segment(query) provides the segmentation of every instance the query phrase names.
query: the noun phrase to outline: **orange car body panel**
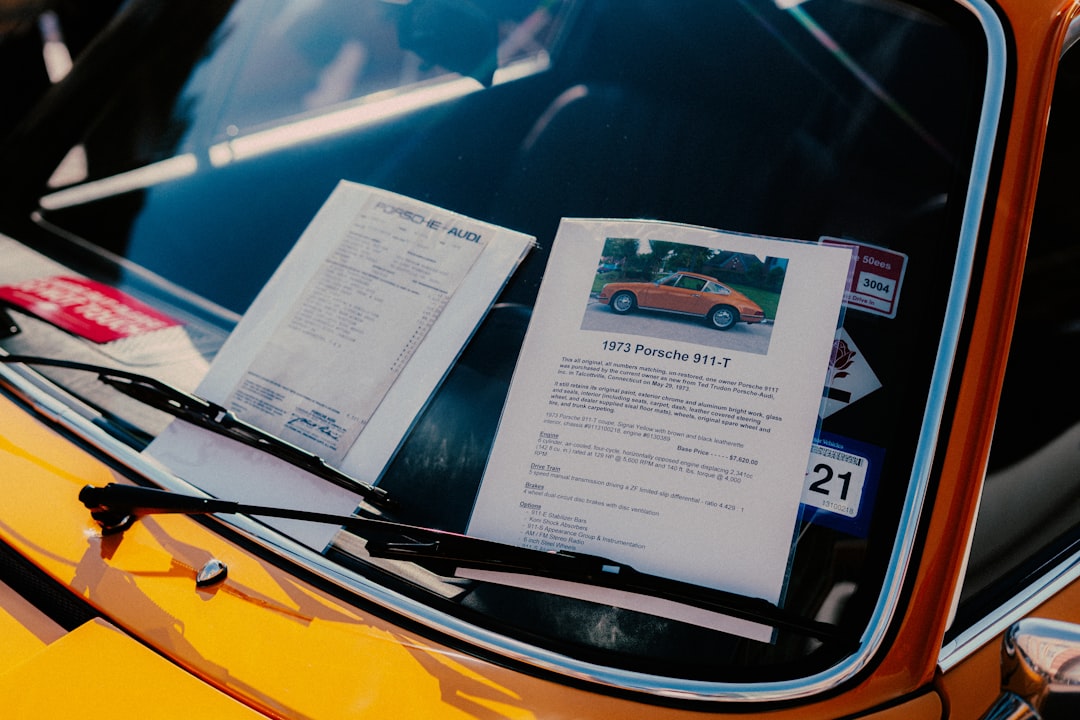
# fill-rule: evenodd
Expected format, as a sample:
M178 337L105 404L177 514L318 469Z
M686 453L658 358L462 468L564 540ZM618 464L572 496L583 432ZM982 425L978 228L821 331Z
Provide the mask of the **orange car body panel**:
M984 222L991 223L968 349L960 374L961 380L940 463L940 481L927 519L925 544L915 572L902 624L874 679L906 678L905 682L918 686L933 679L941 641L951 616L951 604L959 585L965 558L958 550L968 546L986 467L1013 326L1013 313L1019 294L1054 78L1068 22L1076 14L1072 4L1049 0L1008 0L1000 3L1014 53L1007 94L1012 93L998 138L1004 149L997 193L990 196ZM983 680L996 696L1000 674L996 666L994 672ZM997 658L998 646L995 642L992 651Z

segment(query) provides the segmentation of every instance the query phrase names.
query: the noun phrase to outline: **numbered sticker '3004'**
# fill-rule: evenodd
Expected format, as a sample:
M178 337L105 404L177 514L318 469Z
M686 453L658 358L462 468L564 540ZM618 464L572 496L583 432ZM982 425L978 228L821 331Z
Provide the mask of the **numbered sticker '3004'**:
M802 517L818 524L824 524L854 535L863 535L876 487L882 453L881 449L848 439L823 433L821 438L812 447L805 478L802 497Z
M894 250L859 242L837 238L823 237L820 241L822 245L851 248L853 252L851 275L844 299L847 307L891 318L895 317L898 309L901 288L906 270L907 256Z

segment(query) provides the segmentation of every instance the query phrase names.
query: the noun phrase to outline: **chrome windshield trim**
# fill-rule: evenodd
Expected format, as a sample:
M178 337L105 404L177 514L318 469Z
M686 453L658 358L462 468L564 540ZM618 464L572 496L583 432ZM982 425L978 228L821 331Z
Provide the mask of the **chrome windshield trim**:
M1080 549L1030 585L1003 603L943 646L939 654L938 666L944 672L952 669L988 643L996 640L1015 622L1029 614L1042 604L1080 578ZM1080 40L1080 18L1073 18L1069 22L1058 58L1064 57ZM957 586L955 605L959 604L959 597L963 589L963 582ZM975 532L974 525L968 541L968 552Z
M911 560L939 437L945 401L952 374L974 263L974 255L989 187L990 172L1005 90L1007 48L1004 30L994 10L982 0L958 0L958 4L973 13L982 25L987 43L987 68L986 85L953 276L925 412L908 489L893 551L878 603L862 638L860 651L826 671L794 683L774 683L755 686L754 700L791 699L810 696L848 680L864 668L881 647L900 600L901 591Z
M456 640L528 666L610 688L640 692L660 698L687 701L765 703L806 699L854 678L881 649L898 606L903 585L911 561L938 440L946 396L953 369L988 185L989 175L1005 89L1006 57L1005 33L995 12L984 0L957 0L958 4L972 13L982 25L988 46L986 87L950 293L910 482L889 567L875 611L861 639L859 651L832 667L817 674L792 680L757 683L728 683L684 680L615 669L577 660L477 627L386 588L331 561L270 528L244 517L219 517L220 521L244 533L257 543L296 562L330 582ZM200 492L130 447L107 435L92 419L60 406L53 393L9 368L0 368L0 373L20 394L43 407L42 412L66 429L81 436L119 464L165 488L194 493Z
M1080 18L1071 20L1068 26L1066 36L1064 40L1061 52L1059 54L1059 58L1064 56L1077 42L1080 42Z

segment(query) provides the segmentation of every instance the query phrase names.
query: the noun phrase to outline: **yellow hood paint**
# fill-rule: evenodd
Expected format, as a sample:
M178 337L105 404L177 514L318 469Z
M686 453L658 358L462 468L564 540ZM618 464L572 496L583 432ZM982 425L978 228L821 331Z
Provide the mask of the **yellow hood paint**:
M6 673L0 674L0 695L3 699L3 716L9 720L39 720L43 718L74 718L88 716L138 717L142 720L205 718L220 720L241 720L261 717L258 713L194 678L101 620L94 620L65 635Z

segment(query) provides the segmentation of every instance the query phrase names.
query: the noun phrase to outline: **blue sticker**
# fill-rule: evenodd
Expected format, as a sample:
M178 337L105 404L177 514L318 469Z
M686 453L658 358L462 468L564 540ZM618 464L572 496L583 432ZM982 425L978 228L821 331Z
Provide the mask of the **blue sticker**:
M813 444L807 467L800 510L800 519L828 527L858 537L866 537L885 449L852 439L822 432Z

